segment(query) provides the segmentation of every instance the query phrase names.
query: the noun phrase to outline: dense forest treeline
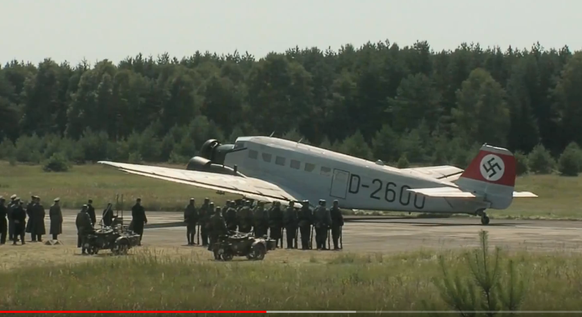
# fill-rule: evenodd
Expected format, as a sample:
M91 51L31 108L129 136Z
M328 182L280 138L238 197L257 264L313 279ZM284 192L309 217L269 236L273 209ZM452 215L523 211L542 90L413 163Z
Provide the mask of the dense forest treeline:
M305 142L366 158L421 163L466 165L476 147L485 142L528 154L535 148L557 158L570 142L582 144L582 52L572 52L567 46L557 49L544 49L538 42L529 49L482 48L477 44L463 44L453 51L433 52L426 41L403 47L386 41L360 46L345 45L339 51L295 48L257 60L252 55L235 53L226 55L196 52L193 56L178 59L166 53L156 58L139 55L125 59L116 65L106 59L91 66L86 60L77 65L46 59L37 65L13 60L0 69L0 158L24 162L41 162L54 154L76 162L110 159L125 161L185 162L208 137L232 142L239 135L271 134Z

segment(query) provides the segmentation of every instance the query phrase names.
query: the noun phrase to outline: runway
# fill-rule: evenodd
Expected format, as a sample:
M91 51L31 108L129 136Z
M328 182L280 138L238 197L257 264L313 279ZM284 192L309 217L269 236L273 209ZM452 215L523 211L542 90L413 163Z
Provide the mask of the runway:
M476 246L478 242L478 234L482 229L489 232L490 244L508 249L546 250L560 250L577 251L582 244L582 221L516 220L492 220L489 226L482 226L478 218L440 218L404 219L400 218L384 219L373 219L367 220L356 220L347 222L343 228L343 242L344 250L374 252L397 252L431 248L448 249ZM143 246L179 247L186 243L185 227L179 225L184 217L182 212L148 212L147 216L149 221L144 232ZM63 210L63 234L58 238L69 245L76 244L76 230L75 221L77 210ZM130 212L125 212L124 223L128 225L131 220ZM48 214L45 218L47 233L49 229Z

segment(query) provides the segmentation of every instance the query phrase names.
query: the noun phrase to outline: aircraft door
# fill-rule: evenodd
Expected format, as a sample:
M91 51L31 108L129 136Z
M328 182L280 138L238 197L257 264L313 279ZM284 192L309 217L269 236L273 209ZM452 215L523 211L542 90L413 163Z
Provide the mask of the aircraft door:
M344 170L334 169L330 191L330 196L338 198L345 199L347 194L348 184L350 176L350 173Z

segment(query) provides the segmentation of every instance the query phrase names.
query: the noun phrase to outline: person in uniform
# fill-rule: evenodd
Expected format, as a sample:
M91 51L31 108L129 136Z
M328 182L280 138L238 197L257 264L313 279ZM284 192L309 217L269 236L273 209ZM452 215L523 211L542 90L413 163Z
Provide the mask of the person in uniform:
M209 210L208 216L208 220L206 223L206 227L208 234L209 244L208 242L207 249L211 251L212 243L213 227L212 218L215 214L216 211L214 202L210 202L208 206L208 212Z
M82 254L87 254L85 246L87 235L93 232L93 228L94 224L91 221L91 219L87 212L88 207L85 203L81 210L78 214L76 218L77 235L78 235L77 243L77 247L82 249Z
M63 221L62 212L60 206L60 198L54 198L54 204L50 207L49 211L50 223L50 228L49 232L52 236L52 240L58 240L58 235L62 233L62 225Z
M259 201L253 211L253 220L254 232L256 237L262 237L268 234L268 216L267 212L264 207L264 202Z
M302 206L297 215L301 238L302 250L308 250L311 236L311 228L312 220L313 216L312 211L309 206L309 200L305 200L302 202Z
M203 204L200 208L199 211L199 215L200 235L202 246L207 246L208 244L208 235L207 224L209 220L210 214L209 207L210 201L208 197L207 196L204 200Z
M92 201L90 198L87 203L87 212L90 218L93 225L94 227L96 223L96 216L95 209L92 205Z
M331 224L331 217L329 211L325 206L326 204L325 200L321 199L319 202L319 206L315 209L313 213L315 230L316 232L316 242L318 250L327 250L325 245L327 238L327 231Z
M27 213L28 220L25 231L26 233L30 233L31 238L31 242L36 242L36 236L34 232L32 226L33 228L35 217L34 219L33 212L34 206L36 202L36 196L32 195L31 198L30 202L27 204L26 209L26 215Z
M135 233L140 235L139 245L141 246L142 236L143 238L144 225L148 222L144 207L141 204L141 198L137 198L135 204L132 208L132 225L133 225L132 229Z
M281 209L281 204L279 201L275 201L272 207L269 211L269 220L270 238L275 240L278 248L279 244L279 240L281 240L281 248L283 244L282 238L283 218L283 213Z
M286 233L287 249L297 248L296 234L297 230L298 223L297 212L294 207L294 202L290 202L288 207L286 208L283 219Z
M4 197L0 196L0 244L5 244L6 242L8 227L7 217L8 209L5 205L5 201Z
M220 207L217 207L212 215L209 220L209 225L210 229L209 233L210 243L209 242L208 250L212 251L216 251L217 243L220 236L228 234L228 231L225 220L222 216L222 211ZM216 260L217 258L217 252L213 252Z
M21 243L25 245L24 235L25 237L26 221L26 213L23 202L21 201L19 197L15 197L15 205L12 212L12 218L14 222L14 237L13 244L15 245L20 238Z
M16 238L14 232L14 222L12 218L12 214L13 210L16 206L16 202L15 200L17 197L16 193L11 196L11 200L8 206L7 219L8 217L8 235L9 241L14 241Z
M41 204L40 197L35 196L35 202L32 208L32 220L33 224L31 230L31 232L36 239L32 241L42 242L42 236L46 234L45 219L46 213L43 205Z
M334 247L334 250L339 250L338 241L339 240L344 223L343 216L340 209L338 200L334 200L332 208L330 209L331 223L332 238Z
M194 238L196 234L196 227L198 220L198 216L197 211L195 207L195 199L190 197L190 202L186 207L184 213L184 221L186 224L187 230L187 237L188 245L195 245Z
M227 204L228 205L226 209L225 216L224 216L228 231L237 231L237 225L238 227L236 209L234 208L235 204L234 201L228 201Z
M102 217L103 226L108 227L112 226L113 220L113 210L112 203L108 203L106 208L103 210Z
M251 202L247 200L245 201L244 202L244 206L237 212L239 227L239 231L243 233L248 233L252 231L253 219L252 209L250 208Z

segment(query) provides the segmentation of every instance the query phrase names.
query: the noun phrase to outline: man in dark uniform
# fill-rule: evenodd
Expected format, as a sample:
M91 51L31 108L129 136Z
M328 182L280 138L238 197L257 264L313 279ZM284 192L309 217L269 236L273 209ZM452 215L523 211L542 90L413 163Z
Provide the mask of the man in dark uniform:
M113 220L113 210L112 203L108 203L106 208L103 210L102 217L103 226L108 227L112 226Z
M253 223L253 217L251 208L251 202L247 200L245 201L244 202L244 206L238 211L237 212L238 221L239 225L239 231L243 233L247 233L251 232Z
M195 199L190 197L190 202L186 207L184 213L184 221L187 227L187 237L188 245L195 245L194 238L196 234L196 227L198 220L198 215L195 206Z
M264 207L264 202L259 201L257 205L253 211L253 220L254 232L256 237L262 237L268 234L268 214Z
M234 201L228 201L228 206L226 210L224 218L227 226L228 231L236 231L238 226L237 219L237 215L236 211L234 207Z
M12 218L12 212L16 205L15 199L17 198L16 194L11 195L11 200L8 206L8 210L7 214L8 222L8 233L9 231L8 237L10 241L14 241L16 238L14 232L14 222Z
M41 203L40 198L41 197L35 196L35 202L32 208L32 214L33 224L31 230L31 232L38 242L42 242L42 236L46 234L46 229L44 220L46 215L44 207Z
M339 240L344 223L343 216L340 209L338 200L334 200L332 208L330 209L330 213L332 224L331 223L332 238L334 247L334 251L340 249L338 245L338 240Z
M94 227L96 223L96 215L94 207L92 205L92 201L93 200L89 199L87 205L87 212L90 218L93 225Z
M210 229L209 233L210 242L207 250L214 251L215 259L218 259L216 250L218 239L221 235L225 235L228 234L228 230L226 224L222 215L222 211L220 207L217 207L215 211L212 215L209 220L209 225Z
M24 235L25 237L26 221L26 214L23 202L17 196L15 199L15 205L12 211L12 218L14 222L14 236L13 245L17 244L18 236L20 239L22 244L25 244Z
M272 207L269 211L269 220L270 238L275 240L278 248L279 246L279 240L281 240L281 248L283 244L282 238L283 218L283 212L280 207L281 205L279 201L275 201Z
M5 205L5 200L1 195L0 197L0 244L5 244L6 242L8 227L7 218L6 218L8 211L7 207Z
M85 246L87 235L94 231L93 226L95 225L91 221L90 217L87 212L88 207L85 203L81 210L78 214L76 218L76 223L78 238L77 243L77 247L82 249L82 254L87 254Z
M209 242L206 249L211 250L213 244L212 240L213 232L213 225L212 221L213 217L214 216L216 211L214 202L210 202L208 205L208 220L206 223L206 229L208 233L208 236Z
M33 212L33 208L36 202L36 196L32 195L31 198L30 202L27 204L26 209L26 215L27 213L28 220L25 231L26 233L30 233L31 238L31 242L36 242L36 235L33 231L33 227L35 218L34 219Z
M141 198L137 198L136 200L136 204L132 207L132 219L133 229L132 229L135 233L140 235L139 245L141 246L142 236L143 238L144 225L147 224L147 216L146 216L144 207L141 204Z
M58 240L58 235L62 233L62 225L63 219L61 210L60 205L60 198L54 198L54 204L50 207L49 211L50 223L50 230L49 232L52 236L52 240Z
M207 224L209 220L210 214L209 208L210 201L208 197L207 196L204 200L203 205L200 207L199 212L199 216L200 234L202 242L201 241L202 246L207 246L208 244L208 235Z
M294 207L294 202L290 202L288 207L286 209L284 215L284 222L286 234L287 244L287 249L297 248L296 234L297 230L298 223L297 212Z
M302 201L302 206L298 213L298 223L300 231L301 236L302 250L308 250L311 236L311 227L313 215L312 216L312 211L309 206L309 201L307 200Z
M319 206L315 209L313 213L314 223L316 234L316 242L318 250L327 250L325 245L327 238L327 231L331 224L331 217L329 211L325 206L326 202L322 198L319 202Z

